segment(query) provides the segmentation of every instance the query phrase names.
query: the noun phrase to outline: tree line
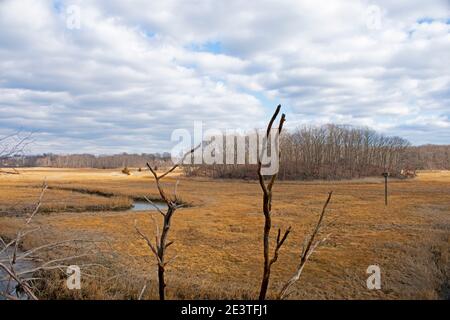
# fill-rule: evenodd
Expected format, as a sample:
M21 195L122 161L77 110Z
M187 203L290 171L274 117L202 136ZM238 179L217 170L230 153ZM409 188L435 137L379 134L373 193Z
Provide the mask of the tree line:
M411 146L407 140L396 136L391 137L380 134L371 129L346 126L327 125L318 127L303 127L285 135L281 140L281 145L284 150L280 165L280 179L333 179L363 177L378 175L384 172L389 172L393 175L398 175L403 168L402 154Z
M391 176L401 176L402 170L416 170L425 169L450 170L450 145L434 145L412 146L405 138L386 136L368 128L328 124L321 126L303 126L291 131L285 131L280 138L280 146L283 150L283 155L280 160L280 169L277 177L282 180L293 179L307 180L312 179L345 179L372 176L377 176L386 171L390 172ZM10 152L5 156L0 155L0 167L48 167L71 168L93 168L104 169L133 167L144 168L148 162L157 167L171 165L171 158L169 153L139 154L130 154L124 153L113 155L74 154L68 155L49 154L26 156L20 153L16 154ZM224 178L257 179L255 164L250 164L247 154L246 164L202 164L184 165L183 170L187 176L206 176L214 178ZM223 149L224 158L228 147L224 138Z
M423 145L421 146L416 146L408 148L404 154L404 162L406 167L421 170L450 170L450 145Z
M406 158L411 150L420 151L415 149L411 149L411 145L406 139L382 135L368 128L355 127L329 124L321 126L303 126L292 131L283 133L280 138L280 147L283 151L283 155L280 160L279 179L342 179L382 175L386 170L393 176L398 176L407 164ZM242 165L217 164L213 165L193 165L185 166L186 175L204 175L216 178L247 178L252 179L257 178L255 174L255 165L250 164Z
M121 153L123 154L109 155L78 154L64 155L48 154L28 156L24 156L20 155L16 156L0 158L0 166L5 167L45 167L68 168L90 168L105 169L131 167L145 167L147 162L150 162L157 166L164 165L171 162L171 158L169 153L165 153L161 154L157 153L153 154L133 154Z

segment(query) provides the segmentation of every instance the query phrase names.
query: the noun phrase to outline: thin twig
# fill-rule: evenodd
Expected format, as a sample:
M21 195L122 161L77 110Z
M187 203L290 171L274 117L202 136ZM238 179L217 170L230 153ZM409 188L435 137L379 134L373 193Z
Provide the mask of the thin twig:
M142 300L142 298L147 288L148 282L149 281L146 281L139 295L138 300Z
M300 256L300 261L294 274L286 283L281 290L279 294L279 299L285 299L289 294L289 290L294 283L298 281L305 266L310 257L319 245L328 239L329 235L325 237L321 240L314 242L315 239L321 227L326 211L328 205L330 201L332 196L332 192L329 192L328 196L318 220L317 224L313 230L311 235L306 242L306 245L304 245Z
M34 210L33 211L28 219L27 218L26 225L28 225L31 221L32 219L39 210L41 206L43 197L45 193L48 188L48 186L45 181L44 181L40 195L37 203Z

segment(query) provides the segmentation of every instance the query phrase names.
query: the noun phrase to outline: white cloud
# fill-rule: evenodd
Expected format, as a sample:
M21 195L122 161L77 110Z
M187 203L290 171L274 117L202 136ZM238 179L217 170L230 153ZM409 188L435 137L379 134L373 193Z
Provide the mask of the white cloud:
M414 142L450 143L450 55L450 11L447 1L384 1L375 3L367 1L261 1L257 4L239 1L132 1L47 1L7 0L0 3L0 126L11 129L20 128L40 132L43 138L35 151L78 152L164 151L168 149L171 130L182 127L191 128L194 120L204 120L207 126L223 128L249 128L262 125L276 103L282 103L288 111L288 125L332 122L371 126L388 134L402 135ZM66 28L66 7L75 4L81 9L81 28L72 30ZM374 4L380 9L379 25L374 28L368 22L367 9ZM424 125L431 134L423 135Z

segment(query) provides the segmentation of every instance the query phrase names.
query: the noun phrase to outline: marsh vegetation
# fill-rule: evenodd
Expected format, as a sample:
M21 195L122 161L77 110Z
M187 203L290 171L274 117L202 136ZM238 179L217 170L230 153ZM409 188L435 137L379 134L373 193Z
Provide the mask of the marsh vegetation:
M376 178L335 182L319 181L279 181L275 186L273 215L275 228L285 229L290 225L294 231L283 247L283 251L273 269L269 292L277 293L296 269L304 235L311 230L323 205L324 197L332 187L334 194L323 231L331 236L312 257L292 295L291 299L354 299L443 298L449 282L450 176L449 171L419 171L417 178L405 180L390 180L390 206L384 207L382 178ZM64 288L67 275L56 272L43 283L39 292L42 298L59 298L138 299L144 281L149 283L143 299L158 299L154 259L144 242L134 231L134 218L142 229L151 234L155 227L148 218L149 211L134 212L131 219L129 211L88 211L91 205L113 207L116 197L158 197L154 179L146 171L128 176L116 173L121 170L71 169L22 169L22 175L5 175L0 178L2 213L0 219L0 234L6 238L12 238L23 219L17 207L32 207L39 195L39 186L45 177L50 188L44 197L43 208L63 208L62 203L74 205L80 212L69 212L61 210L35 215L34 223L44 229L45 239L39 234L31 235L21 244L25 250L37 246L43 242L80 237L98 241L94 249L91 243L82 245L98 253L92 257L85 257L72 262L83 264L95 262L109 267L92 271L97 277L82 277L82 291L70 291ZM257 298L262 262L261 229L264 219L260 212L260 187L257 181L186 178L175 172L164 183L171 185L179 180L178 193L193 206L181 209L175 216L171 234L176 241L171 247L171 254L178 256L168 267L167 280L170 285L167 289L167 299L228 298ZM382 289L370 291L365 286L367 267L371 264L380 264L382 271ZM69 187L115 195L110 197L70 191ZM52 256L62 255L61 251L47 252ZM17 212L11 216L3 212ZM51 189L60 186L68 189ZM158 222L160 217L153 211Z

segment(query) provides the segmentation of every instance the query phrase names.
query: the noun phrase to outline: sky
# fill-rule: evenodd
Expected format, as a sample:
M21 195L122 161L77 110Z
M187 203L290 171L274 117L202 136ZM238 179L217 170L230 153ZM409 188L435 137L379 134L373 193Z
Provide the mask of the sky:
M263 127L278 103L282 105L287 117L286 128L331 123L370 127L384 134L404 137L414 144L450 144L450 1L418 0L382 1L345 0L339 1L306 0L248 1L170 0L100 1L0 0L0 136L19 130L34 133L34 142L29 152L78 153L107 154L125 152L167 152L176 142L171 141L171 133L176 129L193 129L194 121L202 121L204 128L248 130Z

